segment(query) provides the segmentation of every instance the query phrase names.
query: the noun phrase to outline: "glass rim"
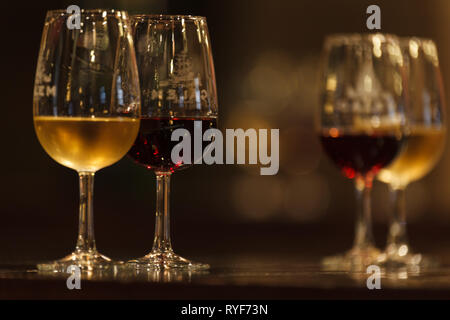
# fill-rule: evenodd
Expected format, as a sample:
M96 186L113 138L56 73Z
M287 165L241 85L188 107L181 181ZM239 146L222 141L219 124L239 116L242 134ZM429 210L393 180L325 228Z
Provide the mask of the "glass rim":
M184 20L191 21L205 21L206 23L206 16L187 15L173 14L175 15L157 14L133 14L129 17L134 20L139 19L147 20L164 21L176 21L184 19Z
M382 42L387 42L386 40L392 41L400 43L400 37L394 34L386 33L337 33L335 34L330 34L325 37L324 44L325 46L336 45L355 45L367 41L372 41L376 37L383 38Z
M436 45L436 43L434 39L430 38L414 36L406 36L402 37L399 37L400 43L403 44L408 42L412 40L418 42L419 44L428 43L432 43L435 47Z
M126 10L108 9L103 9L99 8L95 9L81 9L80 7L80 13L83 14L104 14L105 11L107 15L115 15L120 12L122 14L126 14L124 15L129 16L129 14ZM67 9L53 9L47 11L47 16L52 15L70 15L74 14L73 12L69 13L68 14Z

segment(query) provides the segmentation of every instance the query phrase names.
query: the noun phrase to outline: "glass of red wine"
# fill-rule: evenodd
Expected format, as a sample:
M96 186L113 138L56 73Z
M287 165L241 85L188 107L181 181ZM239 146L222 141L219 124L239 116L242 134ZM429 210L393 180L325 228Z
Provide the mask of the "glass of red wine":
M371 222L371 210L370 195L373 179L379 170L391 163L402 149L406 118L405 113L405 82L403 58L398 39L394 36L383 34L353 34L351 35L333 35L326 38L323 51L323 62L320 81L320 106L318 116L319 137L326 154L340 169L344 176L354 180L356 192L357 206L356 227L353 248L344 254L325 258L322 262L325 267L350 270L360 269L376 260L380 252L374 245Z
M218 109L214 67L208 28L205 17L189 16L147 15L137 15L132 18L137 61L141 86L141 98L142 102L140 131L128 155L137 163L155 172L157 185L155 234L152 251L145 256L128 262L137 269L169 269L202 270L210 268L207 264L195 263L174 253L171 242L170 229L170 180L172 173L186 168L202 159L197 159L194 150L194 132L199 132L202 136L207 129L216 128ZM191 162L181 161L172 160L172 150L180 141L172 141L172 134L179 128L190 134L193 158Z

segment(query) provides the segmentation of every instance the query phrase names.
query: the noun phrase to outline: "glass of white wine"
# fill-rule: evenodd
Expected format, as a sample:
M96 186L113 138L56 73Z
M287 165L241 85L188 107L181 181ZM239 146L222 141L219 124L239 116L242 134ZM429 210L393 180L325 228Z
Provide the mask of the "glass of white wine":
M379 257L380 262L387 266L397 267L414 266L428 266L437 264L435 259L426 258L420 254L412 253L407 237L406 224L405 190L409 184L422 178L431 171L440 158L445 145L446 127L444 113L445 108L443 88L436 45L431 39L406 38L401 40L401 45L405 61L408 82L407 95L407 131L404 148L395 161L381 171L378 176L379 180L388 184L392 197L392 211L386 249L384 253Z
M38 269L42 271L66 272L70 265L78 266L84 271L93 271L107 269L115 265L112 260L99 253L96 248L93 224L93 189L95 172L116 162L124 156L132 145L138 133L140 122L140 92L136 60L128 15L125 11L99 10L82 10L79 15L72 15L63 10L49 11L45 20L35 80L33 106L34 124L37 136L43 148L55 161L78 172L80 189L79 230L75 251L61 260L39 264ZM79 25L73 25L78 19Z

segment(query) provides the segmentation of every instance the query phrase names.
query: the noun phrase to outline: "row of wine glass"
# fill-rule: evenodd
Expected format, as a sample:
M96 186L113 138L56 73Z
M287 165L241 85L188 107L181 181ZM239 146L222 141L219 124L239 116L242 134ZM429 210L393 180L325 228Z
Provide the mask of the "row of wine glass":
M137 15L129 18L127 11L101 10L82 10L80 14L80 29L67 28L67 22L72 15L63 10L49 11L46 16L39 55L35 82L33 111L35 128L39 141L45 150L55 161L78 172L80 184L79 233L74 253L60 260L38 264L40 271L65 272L69 266L75 265L86 271L109 270L121 265L135 269L178 269L199 270L208 269L208 265L189 261L173 252L170 237L170 178L172 173L189 166L183 163L174 163L171 158L171 151L176 142L171 141L171 133L178 128L184 128L190 133L194 132L195 121L202 121L203 130L216 127L218 112L215 78L212 54L207 24L205 17L154 15ZM113 261L97 251L94 235L93 216L94 173L120 160L127 153L135 162L155 172L157 179L157 191L155 237L152 251L144 257L130 261L126 264Z
M325 40L321 85L321 99L319 117L319 135L325 152L340 169L347 178L354 179L357 199L356 233L353 248L345 254L325 258L323 262L327 267L342 269L357 269L372 264L382 265L388 267L407 267L412 266L427 267L435 265L437 261L412 252L408 242L406 230L405 189L411 183L424 177L437 163L444 148L446 132L444 96L436 44L431 40L412 37L402 38L386 34L332 35ZM386 249L382 251L376 248L372 238L370 192L374 178L388 184L392 197L392 212Z

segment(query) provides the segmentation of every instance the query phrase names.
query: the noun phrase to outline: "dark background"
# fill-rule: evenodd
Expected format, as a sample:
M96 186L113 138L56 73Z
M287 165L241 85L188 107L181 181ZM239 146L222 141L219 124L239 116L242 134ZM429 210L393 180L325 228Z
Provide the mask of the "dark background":
M336 244L335 239L350 246L353 233L354 203L352 182L343 178L322 153L313 129L313 116L317 103L316 81L318 60L324 36L329 33L348 32L366 32L366 7L371 4L379 4L382 15L382 32L434 38L438 47L447 96L450 97L450 0L398 0L392 1L336 0L279 0L175 1L171 0L93 1L43 1L28 3L10 1L2 3L1 27L0 90L2 98L2 136L0 226L0 262L29 262L60 257L74 248L77 230L78 183L76 173L54 162L40 146L34 132L32 117L32 96L37 57L46 10L64 8L74 3L83 8L113 8L127 10L131 13L162 13L202 15L207 17L215 61L219 99L219 128L280 128L280 170L277 176L259 176L259 166L199 166L174 174L172 182L172 209L175 250L190 256L214 255L223 256L237 252L327 253L345 248ZM125 159L97 173L95 188L95 217L97 245L104 254L123 259L142 255L150 250L153 236L155 192L155 175ZM447 225L450 221L450 156L447 149L434 171L421 181L413 184L408 191L408 209L412 241L420 248L422 239L441 244L449 239ZM374 218L377 223L377 241L380 246L384 245L388 207L386 186L376 182L373 196Z

